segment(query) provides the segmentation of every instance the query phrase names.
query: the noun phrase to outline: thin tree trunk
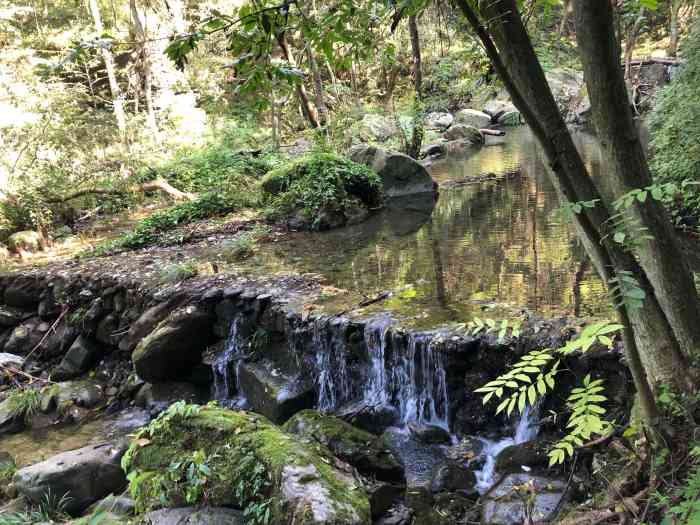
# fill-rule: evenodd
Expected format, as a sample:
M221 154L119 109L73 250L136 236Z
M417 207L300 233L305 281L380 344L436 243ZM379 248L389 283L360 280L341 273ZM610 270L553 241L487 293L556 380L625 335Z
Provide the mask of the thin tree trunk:
M408 19L408 25L412 51L412 72L416 97L419 101L422 97L422 84L423 80L422 73L422 69L421 48L416 15L410 15Z
M312 48L307 45L307 55L309 63L309 67L312 73L313 80L314 96L315 103L318 113L318 118L320 126L324 127L328 124L329 118L328 119L329 112L325 100L323 83L319 67Z
M302 112L308 121L312 128L316 128L320 127L318 115L310 100L302 79L297 85L296 89L301 105ZM276 35L277 41L284 54L285 58L291 67L296 67L296 62L286 39L286 34L283 32Z
M115 117L118 129L123 142L126 146L126 120L123 96L117 80L114 61L111 51L103 46L101 51L107 72L110 89L112 96ZM97 0L89 0L89 6L97 33L101 35L104 31Z
M612 13L608 0L574 0L578 42L594 120L602 148L612 172L600 180L612 198L618 198L634 189L647 187L653 183L644 150L628 102L626 86L619 72L619 56L612 32ZM626 235L649 237L636 240L636 251L641 265L649 279L661 306L685 355L689 357L697 352L700 345L700 302L688 264L676 241L672 226L660 204L649 196L644 202L635 201L627 212L629 217L647 230L638 232L630 231Z
M142 87L146 101L147 117L147 124L154 136L157 137L158 131L153 101L152 85L151 59L148 45L146 32L140 18L135 0L129 0L132 22L133 31L139 44L142 63L142 74L143 78Z
M641 7L638 15L627 36L625 55L625 79L629 79L631 75L631 62L636 44L636 41L645 16L645 9Z
M680 8L682 4L682 0L672 0L670 7L669 45L666 53L668 57L676 57L677 55L679 35L678 18Z
M562 16L559 27L558 32L559 37L562 37L565 33L571 10L571 0L564 0L562 11Z

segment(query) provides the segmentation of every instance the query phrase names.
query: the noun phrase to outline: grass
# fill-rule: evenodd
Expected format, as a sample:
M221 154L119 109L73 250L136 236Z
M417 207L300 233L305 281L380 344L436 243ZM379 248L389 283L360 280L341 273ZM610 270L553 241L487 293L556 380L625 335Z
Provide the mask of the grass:
M13 390L7 395L6 400L14 417L22 418L26 421L30 420L32 416L38 412L41 401L41 393L37 390L29 388L18 388Z
M169 264L162 269L158 278L160 283L170 283L183 281L197 276L199 272L196 263L192 261L185 261L187 262Z

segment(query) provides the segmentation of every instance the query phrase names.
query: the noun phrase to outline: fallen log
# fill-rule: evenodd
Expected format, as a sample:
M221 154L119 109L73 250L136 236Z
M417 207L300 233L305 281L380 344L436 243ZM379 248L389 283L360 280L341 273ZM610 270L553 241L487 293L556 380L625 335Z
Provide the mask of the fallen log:
M48 198L47 203L63 203L87 195L122 195L130 192L137 193L142 193L148 191L159 191L164 193L177 201L191 201L195 199L197 195L190 193L181 191L171 185L162 178L160 178L137 185L133 185L126 189L91 188L79 190L64 196Z
M483 129L479 129L479 131L484 135L499 136L505 136L506 132L502 130L498 130L494 129L485 128Z

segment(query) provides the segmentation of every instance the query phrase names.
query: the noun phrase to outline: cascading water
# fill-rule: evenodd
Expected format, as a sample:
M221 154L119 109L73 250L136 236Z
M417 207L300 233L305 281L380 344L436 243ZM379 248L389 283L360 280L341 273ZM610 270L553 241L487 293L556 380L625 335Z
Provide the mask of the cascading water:
M238 318L234 318L231 324L227 341L223 352L220 353L212 364L212 369L214 378L213 385L213 398L225 406L241 406L245 404L245 400L241 395L241 391L239 383L239 371L241 360L243 356L243 344L239 336L239 326L240 322ZM233 372L231 369L233 363Z
M538 432L537 417L537 408L526 407L521 416L515 429L513 437L504 438L498 441L494 441L483 438L480 439L484 444L485 463L481 470L475 472L477 481L476 488L482 494L491 488L495 481L494 475L495 471L496 459L499 453L509 446L524 443L532 440L536 437Z
M346 349L342 343L345 325L326 321L314 323L313 336L317 373L318 407L321 412L327 413L332 411L351 398L352 385L348 373L347 363L344 354Z

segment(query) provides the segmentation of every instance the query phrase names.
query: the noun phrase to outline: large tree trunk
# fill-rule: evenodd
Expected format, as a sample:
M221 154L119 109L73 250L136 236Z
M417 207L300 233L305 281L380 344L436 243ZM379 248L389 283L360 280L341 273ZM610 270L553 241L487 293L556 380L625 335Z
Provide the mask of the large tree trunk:
M302 112L313 128L319 128L320 126L318 115L310 100L302 79L297 85L296 90L301 106ZM284 54L285 58L291 67L296 67L296 62L286 38L286 34L283 32L276 35L277 41Z
M154 136L157 137L158 131L153 100L151 62L150 52L147 40L147 35L137 9L136 0L129 0L131 15L133 32L139 44L141 59L142 87L146 101L147 117L147 124Z
M570 202L595 199L600 197L588 174L555 103L545 77L513 0L505 0L492 4L484 10L485 17L499 22L489 25L490 34L466 0L455 0L481 40L494 67L517 107L522 112L552 165L551 179L561 196ZM646 422L654 427L659 418L644 367L640 362L639 346L646 345L650 351L665 355L668 350L669 359L676 365L674 358L682 358L667 322L656 302L649 299L640 310L617 306L618 318L625 327L625 349L637 389L641 398ZM607 284L616 274L614 270L623 269L632 272L645 285L642 272L631 257L601 238L601 226L608 217L607 210L601 205L575 216L574 221L580 237L598 272ZM665 367L656 371L662 380L667 378L673 383L685 381L677 376L677 368Z
M610 197L616 199L632 190L649 186L652 182L645 153L634 122L625 84L619 70L620 58L613 36L612 13L608 0L574 0L574 7L577 38L597 132L611 172L600 180ZM700 303L689 267L676 241L672 226L660 204L649 196L643 203L636 200L627 213L632 220L638 222L647 231L627 232L628 237L645 237L637 240L635 251L682 349L688 357L696 353L700 342Z
M408 25L412 50L412 72L416 96L419 101L422 97L422 69L421 48L416 15L410 15L408 19Z
M126 143L126 119L124 107L124 101L122 93L117 80L114 60L111 52L107 47L102 47L101 51L107 72L110 89L112 97L114 112L118 129L124 143ZM89 0L89 7L93 19L96 32L100 35L105 31L102 22L97 0Z
M677 55L679 36L678 17L680 8L682 4L682 0L672 0L670 7L669 44L666 55L669 57L676 57Z

